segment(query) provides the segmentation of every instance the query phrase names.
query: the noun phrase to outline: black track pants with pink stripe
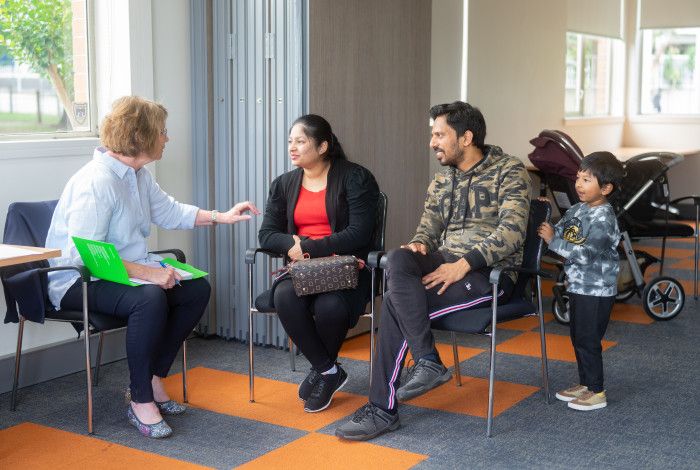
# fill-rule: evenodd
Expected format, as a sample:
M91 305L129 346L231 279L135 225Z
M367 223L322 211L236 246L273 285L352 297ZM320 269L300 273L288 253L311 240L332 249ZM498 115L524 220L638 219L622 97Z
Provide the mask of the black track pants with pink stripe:
M394 410L397 405L395 396L407 352L409 348L414 358L419 358L436 351L433 335L430 328L430 320L469 308L488 306L491 302L491 286L488 279L489 270L481 270L469 273L461 280L453 284L441 295L436 295L441 286L426 290L421 281L423 276L433 271L446 262L441 253L433 253L422 255L406 249L399 249L388 252L388 288L383 301L371 388L369 398L372 403L384 409ZM511 282L502 286L510 294Z

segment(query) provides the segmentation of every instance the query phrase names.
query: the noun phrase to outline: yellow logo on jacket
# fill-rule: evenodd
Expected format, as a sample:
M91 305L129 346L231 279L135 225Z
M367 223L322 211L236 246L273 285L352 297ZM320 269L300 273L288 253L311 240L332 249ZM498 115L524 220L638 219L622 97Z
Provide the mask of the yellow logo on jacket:
M577 218L571 218L567 223L563 231L562 236L565 241L575 244L579 245L585 243L587 237L583 237L582 234L581 221Z

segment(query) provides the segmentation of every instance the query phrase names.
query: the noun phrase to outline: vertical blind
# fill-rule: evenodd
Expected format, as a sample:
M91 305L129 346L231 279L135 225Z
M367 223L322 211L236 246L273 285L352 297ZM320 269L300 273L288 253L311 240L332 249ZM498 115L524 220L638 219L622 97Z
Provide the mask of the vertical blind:
M623 0L567 0L567 30L573 32L615 38L622 38L623 4Z

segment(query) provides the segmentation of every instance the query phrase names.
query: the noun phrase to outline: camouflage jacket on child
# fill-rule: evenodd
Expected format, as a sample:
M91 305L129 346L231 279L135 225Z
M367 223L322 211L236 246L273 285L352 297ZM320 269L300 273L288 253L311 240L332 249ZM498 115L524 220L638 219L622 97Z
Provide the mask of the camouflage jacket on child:
M564 216L556 225L554 237L548 248L566 259L564 266L568 283L567 291L578 294L602 297L617 295L617 276L619 269L619 257L616 249L620 239L620 234L613 208L607 203L592 207L584 203L578 203L567 210Z

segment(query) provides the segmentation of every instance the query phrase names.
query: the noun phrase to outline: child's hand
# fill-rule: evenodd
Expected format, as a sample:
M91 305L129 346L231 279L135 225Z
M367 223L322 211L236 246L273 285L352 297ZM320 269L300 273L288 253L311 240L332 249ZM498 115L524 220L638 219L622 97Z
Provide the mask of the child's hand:
M540 196L536 198L538 201L550 203L550 199L544 196Z
M554 230L552 225L544 221L538 228L538 234L548 245L554 237Z

